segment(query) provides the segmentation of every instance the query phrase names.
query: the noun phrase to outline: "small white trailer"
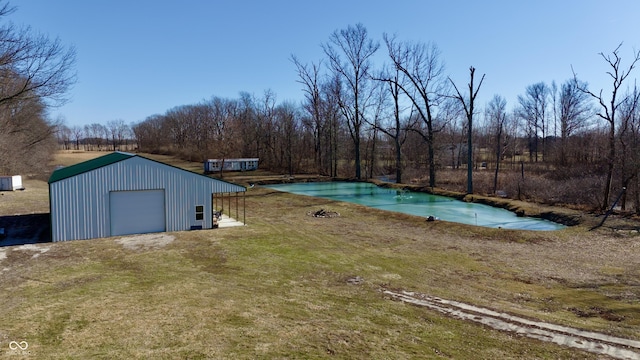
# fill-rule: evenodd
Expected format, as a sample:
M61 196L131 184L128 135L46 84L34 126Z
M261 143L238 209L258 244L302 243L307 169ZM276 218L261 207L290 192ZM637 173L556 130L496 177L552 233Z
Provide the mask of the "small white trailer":
M204 162L204 172L208 174L221 171L247 171L258 170L259 158L229 158L227 159L209 159Z
M7 191L24 190L24 188L22 184L22 177L19 175L15 175L13 176L0 176L0 191Z

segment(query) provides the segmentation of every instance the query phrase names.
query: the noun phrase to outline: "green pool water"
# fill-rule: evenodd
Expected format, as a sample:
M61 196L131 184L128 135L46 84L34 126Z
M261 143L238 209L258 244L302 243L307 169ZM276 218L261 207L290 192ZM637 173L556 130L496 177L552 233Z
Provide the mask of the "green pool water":
M433 216L441 220L486 227L497 228L531 230L556 230L564 228L564 225L541 219L528 217L518 217L514 212L481 204L469 203L442 196L384 188L369 183L359 182L314 182L312 183L302 183L267 185L265 187L285 192L349 202L384 210L397 212L426 217Z

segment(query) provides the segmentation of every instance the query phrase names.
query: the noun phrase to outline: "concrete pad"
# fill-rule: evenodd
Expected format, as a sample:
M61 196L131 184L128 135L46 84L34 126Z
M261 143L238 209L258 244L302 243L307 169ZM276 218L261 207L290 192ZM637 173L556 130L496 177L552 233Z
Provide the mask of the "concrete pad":
M218 219L219 228L233 227L238 226L244 226L245 224L228 216L223 214L219 220Z

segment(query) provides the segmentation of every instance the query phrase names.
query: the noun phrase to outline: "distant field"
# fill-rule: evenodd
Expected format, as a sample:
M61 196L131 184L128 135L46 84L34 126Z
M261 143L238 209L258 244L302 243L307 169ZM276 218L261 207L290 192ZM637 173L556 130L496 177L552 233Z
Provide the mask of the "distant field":
M251 182L258 177L261 181L282 181L291 177L279 174L274 174L260 169L256 171L238 172L240 171L230 172L224 172L222 175L225 180L233 181L245 185ZM56 152L52 165L57 166L69 166L84 161L108 154L111 152L99 151L83 151L68 150ZM199 162L193 162L177 159L174 156L143 153L139 155L158 161L163 162L191 171L198 173L203 173L203 164ZM293 179L303 179L316 178L319 176L313 175L298 175L293 177ZM220 173L209 174L214 177L219 177Z
M111 152L97 151L86 151L64 150L59 150L55 155L54 160L52 165L68 166L73 165L77 163L95 158L104 155L108 154Z
M86 151L66 150L64 151L58 151L55 155L52 165L69 166L83 161L90 160L94 158L109 154L112 151ZM203 172L203 164L199 162L193 162L177 159L172 156L155 154L141 153L140 155L154 160L167 163L191 171L201 173Z
M61 150L56 153L53 161L53 165L69 166L84 161L93 159L111 153L111 151L95 151L73 150ZM202 165L196 162L190 162L179 160L171 156L151 154L140 154L143 156L159 161L171 163L172 165L177 166L184 165L183 167L193 171L197 165L199 170L202 171Z
M162 358L219 359L292 358L393 359L453 358L458 359L594 359L603 357L491 329L390 299L381 289L403 289L473 304L528 318L640 340L640 244L637 232L589 231L583 225L556 232L534 232L491 229L440 222L426 222L423 218L379 211L356 205L282 193L256 186L246 192L247 226L243 227L0 248L0 304L0 357L51 359L67 358L134 359ZM13 194L4 209L19 209L26 198L46 200L46 183L28 185L33 191ZM322 208L339 214L336 218L317 218L308 215ZM10 349L10 341L28 342L28 350Z

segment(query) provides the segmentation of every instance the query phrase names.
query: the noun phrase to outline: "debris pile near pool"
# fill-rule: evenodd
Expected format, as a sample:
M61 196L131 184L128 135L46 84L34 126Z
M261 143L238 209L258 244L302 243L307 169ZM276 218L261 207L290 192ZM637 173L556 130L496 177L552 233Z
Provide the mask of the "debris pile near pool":
M325 210L326 209L319 209L321 210L307 212L307 215L320 218L328 218L339 217L340 215L338 212Z

